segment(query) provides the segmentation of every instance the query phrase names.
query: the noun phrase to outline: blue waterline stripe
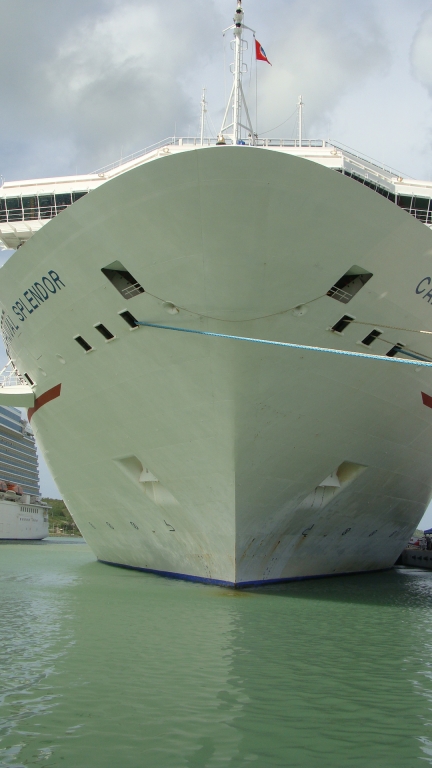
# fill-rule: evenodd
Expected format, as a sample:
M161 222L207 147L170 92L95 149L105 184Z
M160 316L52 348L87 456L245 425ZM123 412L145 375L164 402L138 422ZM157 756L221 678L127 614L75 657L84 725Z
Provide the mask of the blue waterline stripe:
M391 570L393 566L377 569L314 575L271 579L241 582L231 582L222 580L179 573L164 571L148 568L106 561L98 559L100 563L116 567L148 573L167 578L229 588L239 589L243 588L267 586L278 584L300 581L319 579L331 578L339 576L346 576L376 573Z
M204 331L193 329L188 329L146 322L140 321L136 321L139 326L189 333L212 337L249 342L301 350L310 351L374 360L384 362L412 365L416 367L432 367L432 362L427 362L420 360L407 360L394 357L381 356L335 349L331 348L327 348L283 342L230 335Z
M112 562L99 559L97 560L104 564L131 570L135 570L177 580L189 581L219 586L234 588L237 585L233 582L185 574L147 568Z

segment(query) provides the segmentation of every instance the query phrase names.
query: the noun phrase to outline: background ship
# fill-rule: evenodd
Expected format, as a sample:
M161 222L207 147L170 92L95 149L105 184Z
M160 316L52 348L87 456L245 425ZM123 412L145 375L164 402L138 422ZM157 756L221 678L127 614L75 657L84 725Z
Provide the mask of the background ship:
M432 495L432 384L428 332L431 308L432 184L401 179L390 171L323 141L258 139L250 127L241 88L243 11L239 2L234 23L234 85L219 139L171 139L121 164L88 176L3 184L0 197L0 236L8 247L24 246L3 266L0 293L3 338L21 382L10 395L12 402L30 406L29 417L47 462L77 524L101 561L170 575L229 585L243 585L391 567L419 522ZM308 346L358 353L354 358L307 350ZM271 346L257 341L297 342L303 350Z
M48 536L48 507L40 499L38 462L34 435L29 425L22 417L20 411L16 408L0 405L0 540L25 540L42 539Z

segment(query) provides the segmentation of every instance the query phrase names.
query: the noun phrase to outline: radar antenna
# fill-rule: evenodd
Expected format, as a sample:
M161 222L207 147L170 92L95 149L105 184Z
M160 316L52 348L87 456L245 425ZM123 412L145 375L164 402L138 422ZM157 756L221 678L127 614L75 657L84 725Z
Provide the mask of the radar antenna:
M234 17L234 25L226 29L223 34L233 29L234 39L231 43L231 47L234 52L234 63L230 65L233 76L233 84L218 137L218 143L222 144L226 143L225 138L230 138L234 144L242 143L242 130L249 134L251 143L255 145L255 137L242 85L243 74L247 72L247 66L243 61L243 53L248 47L247 41L242 38L242 30L247 29L255 35L255 31L243 24L244 12L242 6L242 0L237 0L237 6ZM242 121L243 110L245 114L245 125Z

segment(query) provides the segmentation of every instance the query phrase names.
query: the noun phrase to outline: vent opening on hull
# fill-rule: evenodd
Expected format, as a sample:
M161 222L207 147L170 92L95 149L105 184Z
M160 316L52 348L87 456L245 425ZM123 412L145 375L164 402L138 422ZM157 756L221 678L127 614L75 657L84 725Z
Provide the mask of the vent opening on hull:
M389 350L386 354L386 356L390 357L394 357L403 349L404 345L400 343L398 343Z
M378 330L375 329L369 333L362 341L361 343L364 345L369 346L378 338L382 335L382 332Z
M99 333L108 341L114 339L115 335L110 332L104 325L100 323L94 326Z
M30 374L24 373L24 376L31 386L34 386L34 382L29 375Z
M74 337L74 340L87 352L91 351L93 349L91 345L81 336L80 337L79 335Z
M298 511L307 512L307 511L314 512L322 509L338 495L342 491L362 474L368 468L364 465L362 465L349 461L345 461L340 464L336 470L329 475L303 500L298 508Z
M101 269L102 272L123 297L128 300L135 296L145 292L144 289L132 275L124 266L121 262L116 261Z
M331 330L337 333L342 333L349 325L355 318L351 316L347 315L344 315L340 320L336 322L334 326L332 326L330 330Z
M121 311L123 312L119 312L119 314L131 328L137 328L140 326L139 325L135 317L128 311Z
M178 502L168 489L163 486L156 477L149 469L144 467L142 463L138 457L134 455L122 457L114 459L114 462L129 479L140 488L151 501L158 506L163 507L168 507L177 506Z
M363 268L356 265L353 265L330 289L327 293L327 295L345 304L351 300L371 278L373 274Z

